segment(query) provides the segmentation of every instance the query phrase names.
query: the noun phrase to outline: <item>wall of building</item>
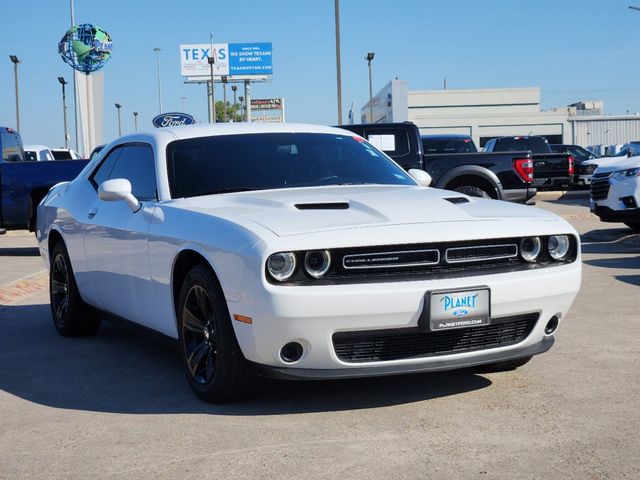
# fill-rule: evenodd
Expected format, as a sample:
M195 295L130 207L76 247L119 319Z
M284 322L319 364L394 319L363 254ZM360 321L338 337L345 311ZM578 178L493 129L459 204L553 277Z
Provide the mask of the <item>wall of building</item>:
M640 116L634 115L626 115L622 116L583 116L571 117L572 131L571 143L573 143L584 146L623 144L632 141L640 140Z

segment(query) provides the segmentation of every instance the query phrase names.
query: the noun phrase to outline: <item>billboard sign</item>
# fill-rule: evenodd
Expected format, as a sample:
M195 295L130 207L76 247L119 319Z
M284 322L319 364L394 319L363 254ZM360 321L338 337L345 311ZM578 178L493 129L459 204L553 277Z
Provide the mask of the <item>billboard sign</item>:
M172 126L191 125L195 123L194 118L190 115L184 113L174 112L169 113L164 113L154 117L152 121L153 125L159 128Z
M284 98L269 98L265 99L251 99L251 111L256 113L251 118L251 122L276 123L283 123L285 120L285 105Z
M282 98L272 98L270 99L251 99L251 107L252 111L255 110L282 110Z
M268 42L264 43L216 44L196 44L180 45L181 69L181 75L189 77L205 77L210 75L209 57L215 58L214 69L214 76L255 75L272 75L272 44Z

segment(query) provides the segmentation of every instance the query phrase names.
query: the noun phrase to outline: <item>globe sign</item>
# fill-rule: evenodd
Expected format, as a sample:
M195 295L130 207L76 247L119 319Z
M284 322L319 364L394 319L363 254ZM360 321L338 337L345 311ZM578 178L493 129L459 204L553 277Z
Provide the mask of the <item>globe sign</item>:
M64 61L76 70L88 74L97 71L102 68L109 59L111 55L112 45L112 40L108 33L103 30L99 27L91 24L80 24L69 29L58 44L58 50Z

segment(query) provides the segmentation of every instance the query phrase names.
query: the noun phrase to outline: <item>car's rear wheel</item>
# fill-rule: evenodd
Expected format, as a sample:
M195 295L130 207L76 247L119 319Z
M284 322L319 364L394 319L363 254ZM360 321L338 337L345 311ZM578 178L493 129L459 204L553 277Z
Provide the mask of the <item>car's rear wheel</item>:
M77 286L68 253L64 243L60 240L51 251L50 280L49 278L50 303L54 326L61 335L70 337L95 334L100 326L101 320L91 308L85 304L80 295Z
M485 372L497 372L508 371L513 370L524 365L529 362L532 358L532 356L528 356L520 358L501 362L497 362L480 366L478 370Z
M234 333L226 303L220 287L211 271L203 265L197 265L189 271L182 286L179 298L178 310L180 350L189 383L196 394L203 400L213 403L227 402L248 396L254 391L257 384L257 378L241 351Z
M484 198L490 199L492 198L490 194L481 188L476 186L468 185L460 186L453 189L456 191L465 194L469 196Z
M625 225L632 229L639 231L640 231L640 222L625 222Z

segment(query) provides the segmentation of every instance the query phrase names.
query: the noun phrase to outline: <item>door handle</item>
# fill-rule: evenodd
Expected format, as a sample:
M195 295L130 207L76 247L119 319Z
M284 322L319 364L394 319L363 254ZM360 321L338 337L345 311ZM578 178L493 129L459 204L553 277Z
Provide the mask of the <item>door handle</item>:
M97 213L98 213L98 209L97 208L93 208L95 209L90 210L88 214L88 218L90 219L94 218Z

